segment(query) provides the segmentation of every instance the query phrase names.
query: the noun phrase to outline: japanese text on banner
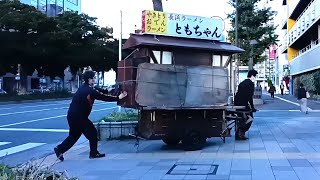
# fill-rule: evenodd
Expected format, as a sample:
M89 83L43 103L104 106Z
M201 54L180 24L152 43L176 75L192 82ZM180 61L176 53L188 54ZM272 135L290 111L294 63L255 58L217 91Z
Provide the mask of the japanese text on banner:
M167 17L166 13L162 12L154 11L148 11L148 10L144 12L144 32L151 33L162 34L166 34L167 32Z

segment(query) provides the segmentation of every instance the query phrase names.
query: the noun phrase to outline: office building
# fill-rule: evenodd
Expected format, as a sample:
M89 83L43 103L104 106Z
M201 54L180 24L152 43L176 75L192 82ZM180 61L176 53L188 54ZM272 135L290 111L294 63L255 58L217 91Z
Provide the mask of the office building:
M19 0L23 3L31 5L35 7L44 13L51 17L55 16L64 12L65 11L76 11L79 13L81 13L81 0Z
M292 94L295 87L293 82L295 78L299 78L302 74L309 73L320 69L320 63L319 59L320 49L319 41L320 37L320 0L283 0L284 12L285 10L283 22L281 25L284 34L280 43L280 52L285 55L288 62L289 68L288 74L291 78L290 85L290 91Z

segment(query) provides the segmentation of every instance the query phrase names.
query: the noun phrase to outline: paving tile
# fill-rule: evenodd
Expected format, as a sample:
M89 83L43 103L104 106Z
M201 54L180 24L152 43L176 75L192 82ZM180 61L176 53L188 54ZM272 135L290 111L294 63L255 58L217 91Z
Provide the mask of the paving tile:
M250 151L260 150L264 150L265 152L265 147L252 147L251 146Z
M313 167L320 167L320 162L310 162Z
M272 168L261 169L257 169L255 167L253 171L252 169L252 173L251 175L253 180L260 180L264 179L269 180L274 180L274 175L271 169Z
M184 178L184 180L206 180L207 179L207 175L186 175Z
M185 176L186 175L166 175L162 177L162 180L183 180Z
M275 171L293 171L293 168L290 166L272 166L272 170Z
M269 159L271 166L291 166L291 165L287 159Z
M304 159L288 159L288 160L292 167L310 167L311 165L308 160Z
M284 153L300 153L300 151L295 147L283 147L281 148Z
M206 179L207 180L228 180L229 179L229 175L208 175Z
M230 176L229 180L251 180L251 178L252 180L251 175L230 175Z
M231 170L230 175L251 175L251 170Z
M136 166L154 166L159 162L141 162Z
M280 147L283 148L294 147L296 146L292 143L279 143L279 140L278 142Z
M251 164L249 158L248 160L242 159L233 159L232 161L232 165L231 170L251 170Z
M172 166L155 166L150 169L152 170L165 170L169 171L170 170Z
M140 180L160 180L166 175L159 173L149 173L147 174L146 174L139 179Z
M296 175L296 174L294 170L288 171L277 170L273 170L273 174L276 176L285 176L286 175L291 176L292 175Z
M278 180L299 180L299 179L295 174L291 174L289 175L275 175L275 179Z
M320 179L320 177L316 170L314 168L310 167L293 167L294 170L296 174L300 180L314 180L312 179L316 180Z

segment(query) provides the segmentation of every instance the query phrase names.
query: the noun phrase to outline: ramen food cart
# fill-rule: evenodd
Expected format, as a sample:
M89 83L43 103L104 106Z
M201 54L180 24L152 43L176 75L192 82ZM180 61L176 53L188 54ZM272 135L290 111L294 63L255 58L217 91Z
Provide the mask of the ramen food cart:
M119 106L138 109L139 113L137 132L140 137L148 139L161 139L167 144L172 145L181 142L187 150L194 150L202 148L207 138L214 137L220 137L224 139L228 128L227 109L234 108L227 105L228 99L231 94L231 83L232 79L231 66L231 56L244 50L222 41L223 21L220 19L216 19L151 11L144 11L142 33L130 35L122 49L131 49L132 53L126 58L118 63L117 80L123 90L128 91L128 97L118 102Z

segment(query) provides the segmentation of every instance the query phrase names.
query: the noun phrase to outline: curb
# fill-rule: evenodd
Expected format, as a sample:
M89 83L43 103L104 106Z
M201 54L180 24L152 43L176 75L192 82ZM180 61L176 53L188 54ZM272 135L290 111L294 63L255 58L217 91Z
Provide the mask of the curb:
M69 98L63 98L49 99L45 99L29 100L13 101L6 101L0 102L0 105L15 104L29 103L44 102L58 101L65 100L70 100L73 98L71 97Z
M89 141L85 138L80 138L78 142L67 152L64 154L68 154L64 157L70 158L87 151L89 150ZM31 161L34 163L43 165L47 167L51 167L58 163L64 163L57 159L52 147L52 152L48 152L50 153Z

